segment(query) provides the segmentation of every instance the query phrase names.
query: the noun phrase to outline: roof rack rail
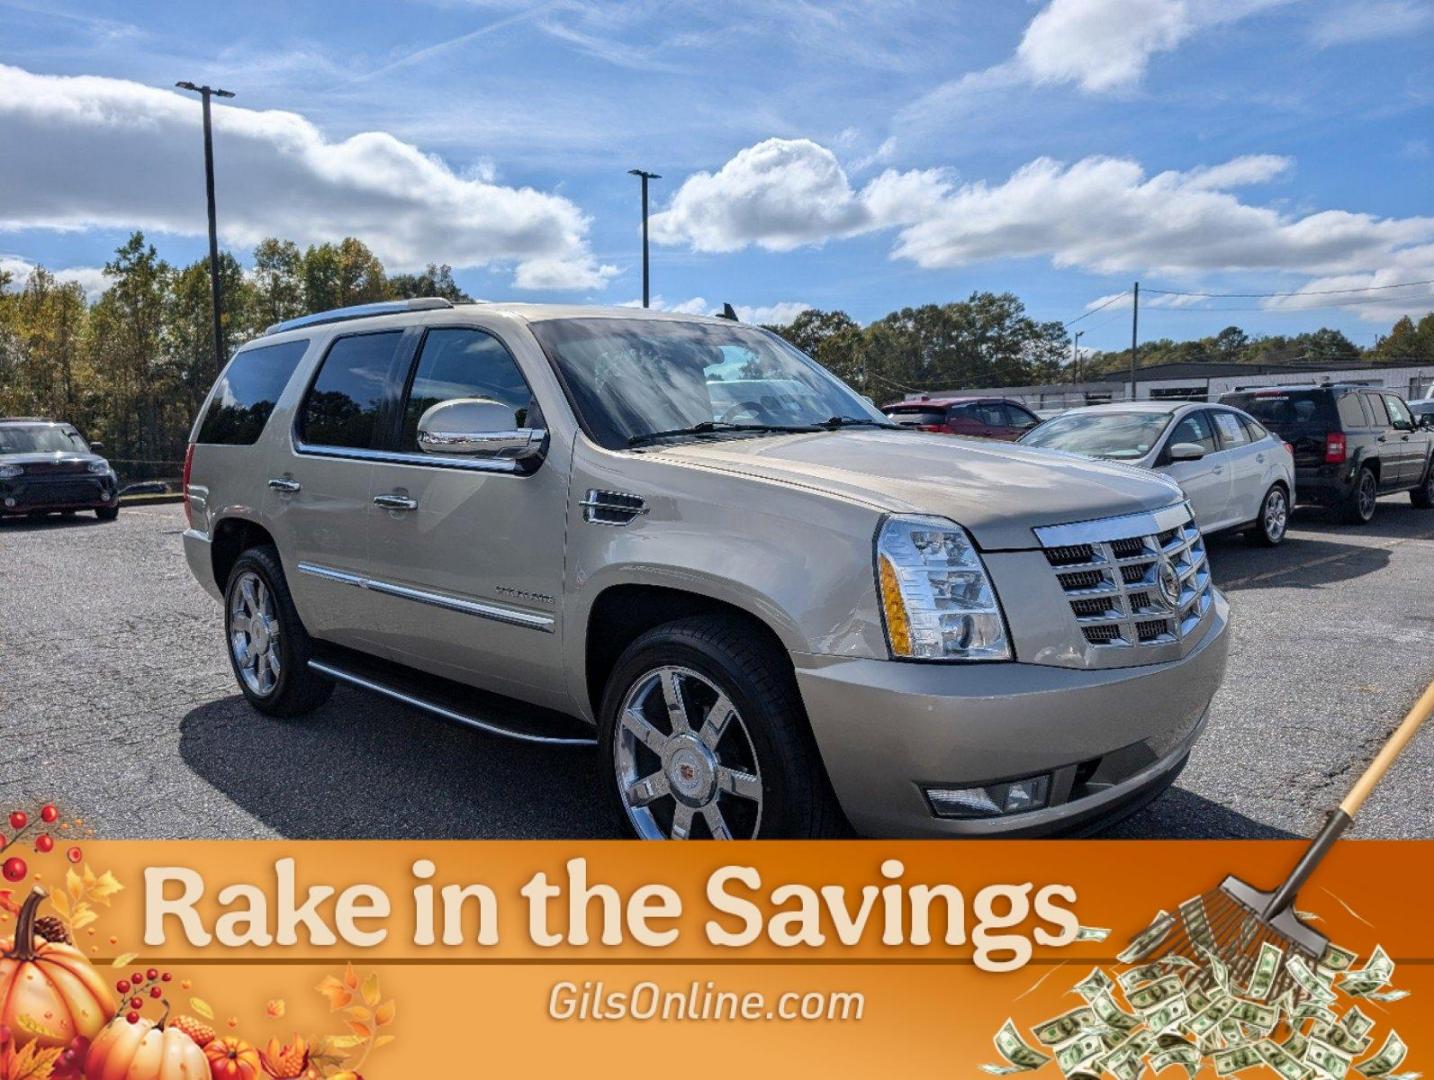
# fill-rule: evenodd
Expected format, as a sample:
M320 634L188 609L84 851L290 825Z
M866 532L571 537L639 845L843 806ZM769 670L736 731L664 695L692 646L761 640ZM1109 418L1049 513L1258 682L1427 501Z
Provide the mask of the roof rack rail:
M453 303L443 297L422 297L404 300L384 301L338 308L303 316L273 324L264 331L265 336L316 325L395 313L453 308Z

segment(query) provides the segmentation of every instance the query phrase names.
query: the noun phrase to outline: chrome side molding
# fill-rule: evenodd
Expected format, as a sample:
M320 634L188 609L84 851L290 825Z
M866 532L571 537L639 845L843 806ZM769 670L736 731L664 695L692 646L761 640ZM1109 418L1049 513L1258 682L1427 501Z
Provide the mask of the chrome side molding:
M316 564L301 562L297 567L299 572L307 575L465 614L548 633L554 632L555 622L554 617L524 611L499 605L468 600L373 579Z

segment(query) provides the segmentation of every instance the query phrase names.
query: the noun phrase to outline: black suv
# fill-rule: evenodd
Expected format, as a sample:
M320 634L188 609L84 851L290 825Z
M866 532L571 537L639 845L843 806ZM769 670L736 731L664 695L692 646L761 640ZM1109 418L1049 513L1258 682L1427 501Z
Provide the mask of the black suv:
M1416 420L1405 400L1391 391L1349 384L1327 384L1315 386L1279 386L1223 394L1219 402L1245 410L1292 446L1296 472L1296 487L1299 500L1341 510L1349 521L1363 524L1373 517L1378 495L1408 490L1415 507L1434 507L1434 422Z
M84 509L93 510L101 521L113 521L119 513L119 484L110 464L96 453L101 444L89 445L72 425L41 418L0 418L0 518L21 514L37 516L53 512L68 513Z

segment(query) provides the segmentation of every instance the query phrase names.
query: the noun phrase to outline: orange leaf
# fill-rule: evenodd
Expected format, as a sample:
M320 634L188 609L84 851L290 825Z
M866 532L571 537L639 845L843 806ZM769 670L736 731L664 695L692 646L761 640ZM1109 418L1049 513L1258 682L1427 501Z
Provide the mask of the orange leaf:
M344 975L344 984L351 989L357 989L359 985L358 976L353 966L350 962L346 967Z
M368 1026L355 1020L346 1021L348 1028L356 1035L363 1039L367 1039L371 1037L372 1033L372 1029Z
M0 910L4 910L16 915L20 914L21 905L14 901L12 890L0 890Z
M268 1002L266 1008L267 1015L272 1018L282 1018L286 1012L286 1003L284 999L275 999Z
M345 1014L349 1019L361 1022L368 1023L373 1019L372 1014L368 1008L361 1006L355 1006L345 1010Z
M380 1048L392 1042L397 1037L391 1034L384 1034L375 1039L374 1044L374 1049Z
M337 978L333 976L327 976L316 989L321 994L329 1001L331 1011L335 1011L349 1005L353 999L352 992Z
M391 999L385 1002L376 1009L375 1016L376 1023L380 1026L385 1026L393 1022L396 1014L396 1002Z

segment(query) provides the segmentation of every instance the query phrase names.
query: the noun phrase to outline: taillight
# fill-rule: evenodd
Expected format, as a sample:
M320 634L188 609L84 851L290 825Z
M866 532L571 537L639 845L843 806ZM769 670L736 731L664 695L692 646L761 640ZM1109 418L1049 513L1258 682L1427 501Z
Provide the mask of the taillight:
M1294 448L1292 444L1288 442L1284 442L1282 445L1288 454L1292 457L1294 456Z
M1336 464L1343 463L1346 459L1347 448L1346 437L1342 432L1330 432L1326 434L1325 463Z
M187 526L193 528L192 511L189 498L189 492L195 444L190 443L186 450L182 473L182 487L184 503L184 509Z

